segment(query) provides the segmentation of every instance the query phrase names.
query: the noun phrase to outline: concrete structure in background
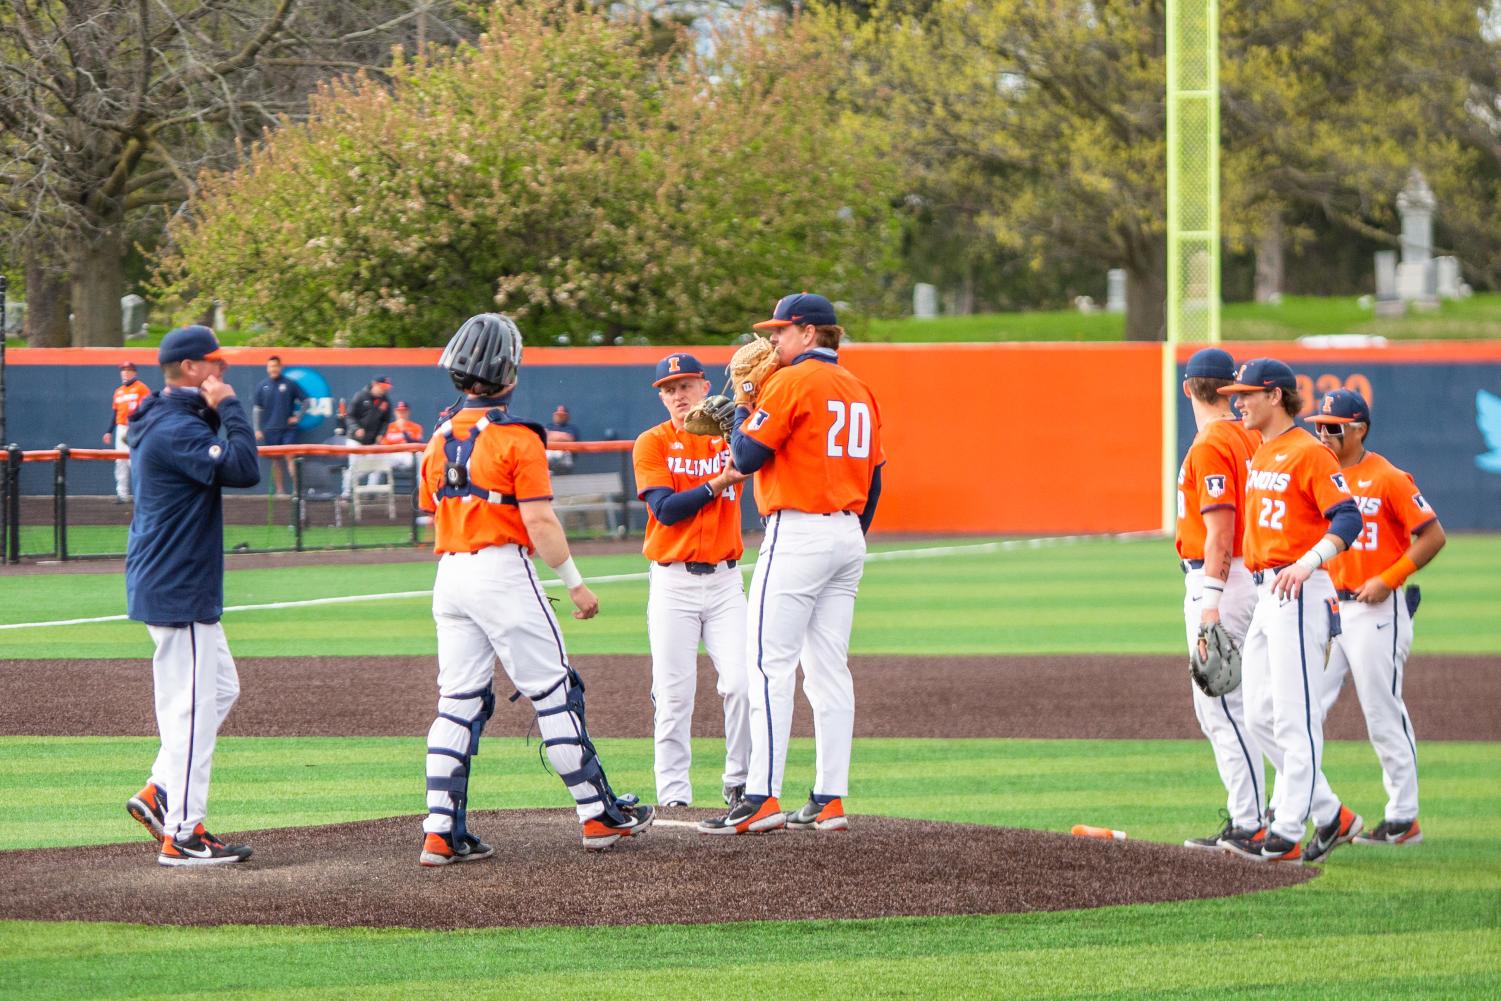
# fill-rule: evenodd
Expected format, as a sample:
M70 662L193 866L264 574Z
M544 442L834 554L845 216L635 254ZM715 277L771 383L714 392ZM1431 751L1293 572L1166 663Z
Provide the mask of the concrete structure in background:
M132 293L121 298L122 326L122 333L127 338L143 337L145 333L147 320L147 303L143 297Z
M1436 197L1420 171L1414 169L1396 202L1401 224L1401 260L1397 274L1397 291L1401 299L1422 309L1436 308L1438 301L1433 261L1433 219L1437 204Z
M924 319L936 318L939 314L939 299L937 287L928 283L918 283L914 285L913 296L913 318Z
M1105 309L1110 313L1125 313L1127 309L1127 277L1125 269L1115 268L1107 271L1107 301Z

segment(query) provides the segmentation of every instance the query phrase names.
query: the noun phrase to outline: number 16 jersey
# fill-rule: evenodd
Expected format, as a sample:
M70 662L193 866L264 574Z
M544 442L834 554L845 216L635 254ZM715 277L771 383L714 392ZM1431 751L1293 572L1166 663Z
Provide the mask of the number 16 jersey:
M874 470L884 462L879 408L868 386L821 351L774 372L765 383L752 410L740 428L743 435L775 452L754 474L754 493L758 509L764 517L783 509L812 513L863 512Z

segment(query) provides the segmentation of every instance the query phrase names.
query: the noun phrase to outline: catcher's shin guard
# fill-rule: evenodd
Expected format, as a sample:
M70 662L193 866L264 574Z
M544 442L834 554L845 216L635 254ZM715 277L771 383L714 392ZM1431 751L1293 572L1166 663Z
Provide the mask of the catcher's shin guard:
M485 689L451 695L440 695L438 715L429 731L427 751L426 782L428 813L452 817L452 836L458 842L467 835L467 792L472 758L478 750L480 736L496 705L492 688Z
M610 787L594 746L588 735L585 720L584 686L581 678L575 670L568 666L564 678L545 692L532 698L544 747L551 765L568 788L580 810L580 819L587 819L589 805L599 803L602 814L613 822L624 824L627 820L620 810L620 802Z

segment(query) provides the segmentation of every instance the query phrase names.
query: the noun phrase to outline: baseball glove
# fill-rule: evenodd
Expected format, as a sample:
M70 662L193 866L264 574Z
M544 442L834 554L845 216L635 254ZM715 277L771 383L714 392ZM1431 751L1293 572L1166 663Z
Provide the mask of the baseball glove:
M694 406L684 417L684 427L690 434L709 436L723 436L727 441L733 429L735 405L731 400L721 395L707 397Z
M729 373L735 390L734 403L739 406L752 407L760 390L766 379L781 365L773 345L766 339L758 337L737 349L730 362Z
M1220 622L1209 625L1200 624L1195 645L1190 657L1190 675L1195 684L1208 696L1217 698L1236 689L1241 684L1241 652Z

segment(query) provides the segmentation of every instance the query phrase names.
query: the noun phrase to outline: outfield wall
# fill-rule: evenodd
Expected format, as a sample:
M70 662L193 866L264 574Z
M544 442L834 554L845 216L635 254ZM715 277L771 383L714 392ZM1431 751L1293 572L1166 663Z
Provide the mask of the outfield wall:
M871 384L882 406L889 460L878 528L883 532L1038 533L1140 531L1160 527L1162 505L1161 348L1158 344L850 345L842 361ZM1493 417L1494 457L1477 421L1487 393L1501 397L1501 342L1455 343L1349 350L1314 350L1290 344L1226 344L1238 360L1268 354L1288 360L1312 391L1347 384L1370 392L1375 422L1371 444L1413 474L1449 528L1501 530L1501 415ZM153 389L161 386L153 348L23 349L8 351L7 414L11 438L26 448L97 447L110 418L109 402L121 360L132 359ZM587 440L629 439L666 416L650 386L653 364L669 350L655 347L528 348L513 410L546 423L555 405L564 402ZM392 397L410 402L416 419L431 431L435 412L456 397L432 349L226 349L233 361L227 377L247 398L274 352L289 366L312 371L328 387L324 410L353 395L377 373L393 379ZM109 463L77 463L68 474L75 493L112 493ZM51 488L46 464L27 464L23 491L48 494ZM320 441L331 433L332 419L314 413L301 432L302 441ZM713 372L721 369L734 349L716 346L691 349ZM1193 427L1187 401L1179 399L1179 451L1186 447ZM1178 358L1180 368L1193 349L1184 347Z

